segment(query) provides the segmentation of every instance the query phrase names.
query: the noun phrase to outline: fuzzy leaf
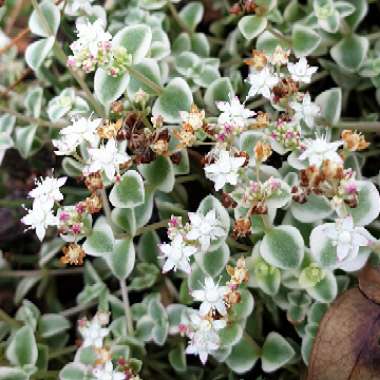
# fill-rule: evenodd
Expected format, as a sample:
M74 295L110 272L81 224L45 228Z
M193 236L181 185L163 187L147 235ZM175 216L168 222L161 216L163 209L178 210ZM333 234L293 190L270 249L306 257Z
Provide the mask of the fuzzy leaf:
M250 40L256 37L264 31L267 25L267 20L265 17L254 15L249 15L241 18L238 24L239 29L240 31L247 40Z
M55 41L55 37L48 37L50 38L45 38L34 42L28 46L25 52L25 60L28 65L35 71L40 67L45 59L51 51Z
M124 281L129 276L132 271L134 267L135 261L135 251L134 247L133 240L129 239L125 239L121 240L116 240L114 246L112 254L107 256L107 262L113 273L115 277L119 279Z
M35 9L30 16L29 23L29 27L32 33L41 37L48 37L57 33L59 27L60 21L60 12L57 6L53 2L46 0L39 4L40 10L45 18L43 20Z
M119 98L125 91L127 87L129 76L126 74L115 77L108 75L106 71L101 68L98 68L95 73L94 80L94 91L97 98L105 107L109 107L111 103Z
M321 114L324 119L327 120L330 125L334 125L337 124L340 118L342 110L342 90L339 88L331 88L333 89L326 90L321 93L316 97L315 102L321 109Z
M33 332L32 328L29 326L23 326L14 334L7 348L6 352L6 356L10 363L17 366L33 365L37 362L38 353L36 341Z
M204 7L202 3L200 2L191 2L187 4L180 10L179 16L191 31L194 31L199 23L200 23L203 17L204 11Z
M63 332L70 328L70 322L64 317L58 314L45 314L40 318L38 326L38 332L40 336L44 338L48 338L54 336Z
M113 250L114 246L114 238L113 233L111 228L108 224L104 223L103 224L95 226L90 236L86 240L83 245L83 248L86 254L93 256L103 256L111 254Z
M260 350L256 343L246 334L232 349L231 354L227 357L226 363L230 369L239 374L247 372L253 368L258 359L260 354Z
M292 44L294 51L297 56L306 56L311 54L318 46L322 38L314 31L308 27L296 24L293 28L292 33Z

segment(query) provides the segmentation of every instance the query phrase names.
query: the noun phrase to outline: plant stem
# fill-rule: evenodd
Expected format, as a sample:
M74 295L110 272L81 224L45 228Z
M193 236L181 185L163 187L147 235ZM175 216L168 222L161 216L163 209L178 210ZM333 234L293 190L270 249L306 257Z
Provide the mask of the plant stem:
M0 320L4 321L4 322L13 327L20 328L18 327L22 326L21 322L18 321L14 319L10 316L2 309L0 309Z
M138 236L143 234L146 232L150 231L155 230L166 227L169 221L169 219L166 219L159 222L153 223L149 225L139 228L136 233L135 236Z
M192 175L188 175L177 177L176 180L176 184L180 184L188 182L197 181L201 179L201 176L197 174L190 174Z
M243 251L247 251L247 252L251 250L252 248L252 247L238 242L230 237L228 237L227 240L227 244L228 244L233 247L234 247Z
M333 126L334 128L345 129L350 129L369 132L380 132L380 122L378 121L371 122L359 121L342 121L337 124Z
M127 326L127 329L128 335L133 336L134 334L134 330L132 316L129 299L127 286L125 280L120 280L120 286L122 297L124 308Z
M49 354L49 359L52 359L57 358L64 355L73 353L74 352L78 349L78 347L74 345L66 347L65 347L52 352L53 353Z
M34 124L42 127L53 128L62 128L66 126L66 124L58 123L52 123L39 118L35 118L28 116L25 115L6 107L2 106L0 106L0 112L7 113L15 117L20 120L30 124Z
M191 29L186 25L181 18L178 13L177 10L171 1L172 0L168 0L167 2L167 6L173 18L176 22L181 28L185 32L189 34L191 34L193 33Z
M28 277L32 277L40 275L58 276L83 274L83 268L69 268L67 269L55 269L47 270L49 269L35 270L8 270L0 271L0 278L9 278Z
M163 90L163 88L141 73L137 70L130 66L129 67L128 65L127 70L131 76L135 77L135 78L143 83L153 91L158 96L162 94Z

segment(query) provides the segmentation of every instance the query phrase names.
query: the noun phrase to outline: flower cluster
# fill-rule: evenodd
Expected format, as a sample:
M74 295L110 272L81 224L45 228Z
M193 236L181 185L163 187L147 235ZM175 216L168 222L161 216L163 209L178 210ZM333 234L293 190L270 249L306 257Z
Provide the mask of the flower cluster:
M110 33L105 31L105 26L103 20L97 19L92 23L87 19L78 19L76 25L78 39L70 45L73 55L68 58L67 64L71 67L84 69L82 70L87 73L93 72L98 67L105 69L110 76L116 77L124 73L132 61L131 56L123 46L113 46L112 41L112 37Z

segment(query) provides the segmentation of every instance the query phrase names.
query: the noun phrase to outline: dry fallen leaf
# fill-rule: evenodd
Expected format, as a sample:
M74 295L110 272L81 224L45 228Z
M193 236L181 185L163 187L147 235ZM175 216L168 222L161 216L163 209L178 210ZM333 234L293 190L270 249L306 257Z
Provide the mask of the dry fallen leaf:
M314 344L310 360L307 380L371 380L380 379L380 305L371 300L380 302L380 270L366 267L359 276L360 282L360 288L350 289L343 294L333 303L321 322Z

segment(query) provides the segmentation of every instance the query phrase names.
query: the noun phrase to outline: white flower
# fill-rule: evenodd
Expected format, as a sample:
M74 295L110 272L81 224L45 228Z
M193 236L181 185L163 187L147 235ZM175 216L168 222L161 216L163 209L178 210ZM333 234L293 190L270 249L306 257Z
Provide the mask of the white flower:
M206 177L213 181L215 184L215 190L217 191L221 189L224 185L228 183L232 185L236 185L238 180L238 169L243 166L245 161L245 157L236 157L230 156L229 151L221 150L218 157L214 163L205 167Z
M173 269L175 272L178 268L188 274L191 272L191 268L189 260L189 257L193 255L197 251L196 247L186 244L181 234L178 233L170 244L165 243L160 245L160 249L164 256L162 257L167 259L163 267L163 273L167 272Z
M214 320L202 319L198 313L192 313L190 317L191 321L191 326L192 330L189 334L190 340L188 347L186 349L186 354L192 354L199 355L201 362L205 364L209 355L219 349L220 345L220 339L217 331L227 326L225 320Z
M224 296L227 291L227 286L219 286L213 282L212 277L206 277L203 289L199 290L195 290L191 293L193 298L197 301L202 302L200 306L200 314L205 317L211 310L215 310L224 317L227 313L227 311L224 300Z
M66 183L67 177L56 178L52 177L47 177L43 179L36 180L36 188L35 188L29 192L29 196L39 201L43 204L49 204L51 209L55 202L59 202L63 200L63 195L60 191L60 187L61 187Z
M130 158L126 152L119 152L115 139L109 139L106 145L103 145L96 149L89 149L90 162L89 166L85 169L85 173L91 173L103 170L108 178L108 179L113 180L115 173L119 171L119 165L128 161Z
M91 321L87 321L84 323L80 323L79 327L78 329L83 338L82 348L83 347L93 346L100 349L103 345L103 341L105 337L109 334L109 329L102 326L99 319L95 316Z
M180 116L183 122L190 125L193 129L194 130L196 130L201 129L204 123L205 115L205 111L203 110L198 110L197 106L192 106L190 112L184 111L180 111Z
M99 142L99 137L97 133L97 129L100 125L102 121L100 118L92 120L89 118L81 117L78 119L73 119L71 125L61 130L59 133L77 146L84 142L88 142L91 147L96 147Z
M318 67L313 67L309 66L305 57L301 57L297 63L295 63L289 62L287 66L288 70L291 75L292 79L299 82L310 83L312 75L318 70Z
M42 241L46 233L46 229L50 226L58 226L58 221L57 217L53 215L50 203L41 203L38 199L33 202L32 209L28 210L28 212L21 220L23 224L30 226L29 229L36 229L36 234L40 241Z
M68 0L66 5L64 9L65 10L65 14L69 16L77 16L81 14L79 13L89 13L92 7L91 3L95 0Z
M102 367L98 367L93 370L93 374L97 380L124 380L126 377L125 373L114 370L113 366L112 361L107 361Z
M236 128L244 128L246 124L248 118L252 117L257 114L255 112L245 108L244 104L241 104L239 98L231 94L229 95L230 101L228 102L217 102L216 105L219 110L222 111L218 119L218 124L223 125L228 125L232 126Z
M314 126L314 121L315 117L319 116L320 112L320 108L314 103L311 100L310 94L306 93L303 98L302 103L294 101L290 103L290 107L295 111L294 118L297 121L304 120L305 124L310 128Z
M201 250L204 252L208 250L212 241L217 239L219 237L223 236L225 232L220 222L216 218L215 210L210 210L205 216L197 213L188 213L191 224L190 226L190 230L185 237L190 240L195 240L199 242L201 246Z
M52 142L53 146L57 149L53 152L58 156L61 156L70 155L76 150L77 144L77 140L75 136L72 136L67 135L63 136L59 139L53 139Z
M261 71L255 71L249 74L248 78L248 82L251 86L247 97L252 97L258 94L260 94L269 99L270 99L271 95L271 91L274 86L279 82L279 77L272 73L268 67L264 67Z
M352 216L348 216L341 219L336 220L335 223L328 223L326 226L325 231L328 237L333 241L333 245L336 246L338 259L341 261L347 258L353 259L357 256L359 251L359 247L363 246L367 246L369 243L368 238L364 235L368 235L366 231L363 227L354 227Z
M328 160L334 163L338 164L342 164L342 159L336 150L344 143L341 141L331 142L327 142L325 138L320 137L313 140L306 140L305 142L306 148L302 154L299 157L300 160L304 160L308 159L310 165L313 165L319 168L322 165L323 161Z
M70 46L74 54L80 54L82 50L88 50L93 57L97 56L100 44L112 40L112 35L108 32L104 32L105 26L103 20L98 19L92 23L87 19L77 19L76 26L78 39L71 44Z

